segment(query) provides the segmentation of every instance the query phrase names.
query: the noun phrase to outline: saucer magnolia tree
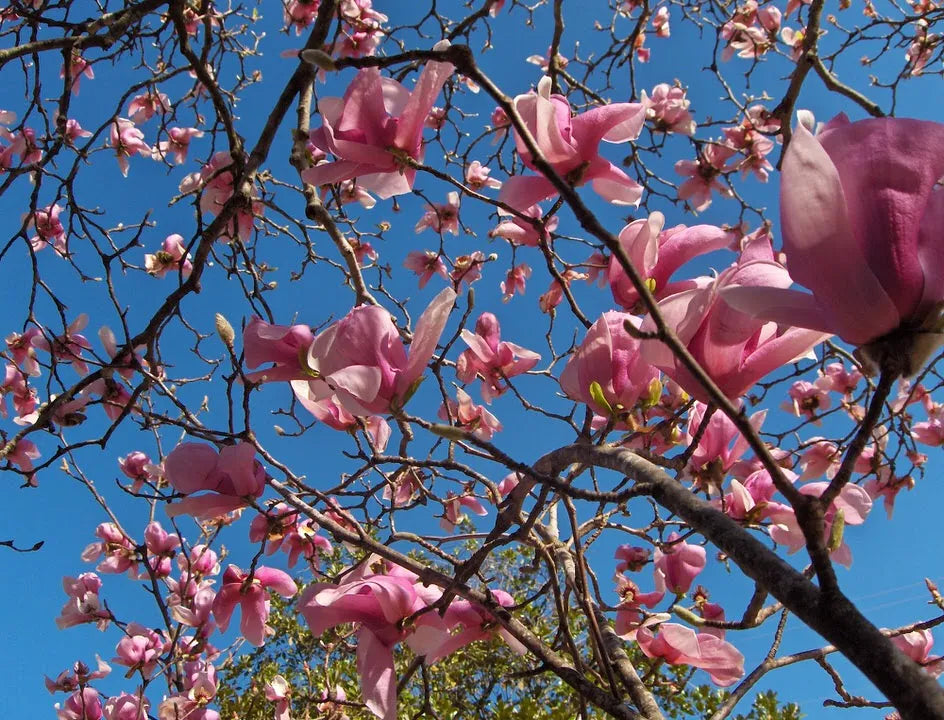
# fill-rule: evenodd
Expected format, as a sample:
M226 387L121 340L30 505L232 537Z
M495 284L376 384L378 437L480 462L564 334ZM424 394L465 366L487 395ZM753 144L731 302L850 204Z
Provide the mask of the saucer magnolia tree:
M7 83L0 120L0 184L8 230L0 254L6 302L0 435L10 519L7 559L30 585L3 600L11 632L55 622L72 644L46 646L21 633L7 644L11 671L43 675L61 720L432 717L794 718L813 692L837 713L944 719L943 661L932 649L944 602L935 585L892 627L852 600L854 588L934 546L934 486L944 413L938 364L944 329L944 124L907 116L927 114L941 77L940 11L932 2L652 2L295 0L262 4L143 0L135 3L12 1L0 12L0 68ZM30 714L41 703L22 690Z

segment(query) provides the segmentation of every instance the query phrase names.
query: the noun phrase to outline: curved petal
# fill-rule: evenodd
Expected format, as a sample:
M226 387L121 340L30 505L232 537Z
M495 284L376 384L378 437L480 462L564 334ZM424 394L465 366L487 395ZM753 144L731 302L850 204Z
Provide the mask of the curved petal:
M396 720L397 715L396 704L396 680L392 648L384 644L375 634L365 627L361 627L356 634L358 639L356 657L358 673L361 679L362 698L369 710L382 720Z
M183 443L175 448L164 460L163 464L165 477L173 488L179 492L188 494L202 490L211 489L212 481L210 476L216 468L220 456L213 447L199 443Z
M436 296L417 321L406 366L397 379L396 394L401 397L408 391L415 381L421 377L434 353L450 314L456 297L455 291L451 288L445 288Z
M837 170L843 189L853 232L864 241L864 255L869 266L903 318L915 313L923 292L924 274L918 251L919 227L935 183L944 175L944 124L901 118L877 118L864 120L824 131L817 138Z
M867 262L862 245L856 237L850 218L838 170L820 143L802 125L797 127L784 159L781 192L781 214L784 243L791 277L811 290L821 305L831 315L838 334L846 341L855 344L864 344L896 327L900 319L898 311ZM862 309L866 307L870 308L872 331L862 333Z
M618 205L638 206L642 196L643 190L642 186L630 178L621 170L611 163L606 163L606 167L601 167L600 171L592 169L585 175L585 179L592 179L592 186L595 192L610 203Z
M532 206L541 201L557 194L557 190L550 181L542 176L530 175L514 175L504 182L499 194L499 200L522 212L524 212Z
M646 118L646 105L641 103L614 103L601 107L595 108L574 117L572 121L572 130L575 141L580 148L583 159L588 160L597 154L597 149L601 140L611 143L624 143L635 139L639 136Z

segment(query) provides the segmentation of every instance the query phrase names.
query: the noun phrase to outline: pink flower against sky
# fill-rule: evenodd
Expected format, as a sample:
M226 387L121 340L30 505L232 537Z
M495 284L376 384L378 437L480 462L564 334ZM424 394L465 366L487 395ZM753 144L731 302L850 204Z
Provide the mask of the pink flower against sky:
M379 306L362 306L355 308L344 318L330 326L316 337L308 349L307 364L313 374L308 380L308 397L313 403L330 397L354 415L365 416L387 413L396 404L405 402L415 389L433 355L450 313L456 294L451 288L447 288L434 298L417 322L408 354L389 312Z
M384 198L409 192L412 188L416 171L409 166L409 161L421 162L424 154L422 134L426 118L444 84L455 71L450 63L431 61L425 66L412 92L391 78L383 77L375 67L360 70L342 98L322 98L319 103L323 126L311 134L311 141L315 147L334 156L335 161L318 165L303 171L303 181L316 185L332 184L355 178L368 190ZM441 51L448 47L448 41L442 41L433 48Z
M897 118L870 119L852 123L840 114L815 137L802 123L796 128L784 160L781 188L781 216L784 246L791 278L812 293L759 283L750 287L734 281L724 297L736 307L759 318L834 333L852 345L868 345L896 331L902 333L893 352L906 375L917 370L931 351L944 339L942 317L944 298L944 247L936 233L944 221L944 193L934 185L944 173L944 124ZM771 263L769 259L749 270L756 271Z
M620 205L637 205L642 196L642 187L599 153L599 142L624 143L638 138L646 116L646 105L638 103L615 103L593 109L572 117L569 101L563 96L551 93L551 79L545 76L539 83L537 91L517 96L514 101L515 107L536 143L543 157L563 179L575 187L591 182L595 192L609 202ZM524 210L558 193L550 181L539 175L515 175L503 184L499 198L513 207ZM524 164L533 171L537 169L531 154L516 131L516 148Z

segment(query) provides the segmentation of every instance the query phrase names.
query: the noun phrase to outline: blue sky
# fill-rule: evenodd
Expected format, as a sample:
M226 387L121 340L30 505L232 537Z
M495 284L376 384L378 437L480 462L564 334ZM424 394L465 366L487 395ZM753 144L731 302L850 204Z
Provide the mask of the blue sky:
M42 471L36 490L14 490L15 477L3 488L7 518L0 539L13 538L22 546L45 540L41 552L20 555L0 549L0 558L12 581L0 596L0 663L9 692L0 695L0 710L30 717L52 712L53 699L43 689L42 674L53 676L79 658L91 663L95 652L110 660L119 634L83 626L60 632L53 622L65 600L60 578L92 569L77 557L105 516L79 484L51 468ZM898 500L894 522L888 523L879 507L865 526L847 531L856 559L851 571L839 570L843 587L877 625L902 625L929 616L922 578L944 579L928 529L936 525L944 491L936 480L941 459L932 449L926 478ZM137 263L171 232L194 235L193 212L184 202L167 208L178 182L211 152L207 139L194 142L190 164L170 171L143 158L133 158L128 179L122 177L110 150L95 153L82 169L77 201L103 211L106 227L140 222L149 211L155 226L143 231ZM495 219L470 203L461 216L478 236L445 239L451 256L474 249L499 252L500 261L487 265L476 290L476 313L491 309L501 318L504 338L536 350L543 346L547 320L536 312L537 296L548 287L537 252L519 254L536 269L526 295L502 306L497 288L508 266L508 251L496 243L484 244ZM279 290L266 295L281 322L300 321L319 325L349 309L352 297L329 268L317 267L297 283L287 278L302 259L296 246L276 235L257 244L257 251L275 267ZM636 67L640 89L678 78L688 87L698 121L714 111L720 89L707 70L711 46L673 16L672 40L649 39L654 61ZM547 12L536 15L536 28L524 28L525 11L508 7L494 24L493 51L478 55L484 68L510 95L526 92L540 77L539 68L524 63L525 56L545 53L550 35ZM396 213L388 201L361 215L363 228L385 219L393 226L376 248L395 275L386 283L397 296L409 296L413 318L439 289L435 281L422 292L400 267L407 250L439 246L432 232L415 238L412 227L422 212L422 201L404 196ZM248 62L263 73L263 81L249 88L238 106L238 130L251 142L257 136L269 107L295 64L278 53L302 43L278 32L282 14L272 2L252 28L267 33L260 46L264 55ZM129 528L144 527L147 510L116 492L117 458L138 447L154 454L152 438L128 424L113 435L105 451L89 447L76 454L85 472L110 499ZM82 282L48 249L36 257L42 275L52 281L70 319L83 310L92 316L89 338L102 323L117 327L116 311L107 304L100 281ZM267 436L264 442L314 482L352 469L337 452L346 439L326 427L316 427L299 442ZM496 443L519 459L532 459L572 438L555 425L536 426L505 396L491 408L506 424ZM95 64L96 80L85 80L70 113L87 127L95 127L117 109L116 88L125 87L136 71L127 62ZM235 326L249 314L237 284L210 269L201 294L184 300L183 311L199 331L212 332L214 312L224 312ZM836 718L843 712L817 708L831 683L819 669L805 664L768 677L783 699L798 700L809 717ZM114 278L132 329L138 329L172 288L172 279L159 280L134 273ZM2 294L8 311L6 333L18 329L31 291L28 255L22 242L2 260ZM104 576L105 596L123 618L144 620L155 612L143 588L121 577ZM746 601L748 584L714 563L699 580L735 616ZM584 56L598 43L588 25L593 13L568 4L562 52L568 55L577 39ZM824 121L841 109L858 119L860 113L812 81L799 102ZM669 203L652 205L667 215L667 225L698 222L735 223L735 204L719 199L697 221ZM181 386L180 397L195 408L209 395L208 421L223 424L222 382ZM926 100L931 80L917 80L899 104L898 115L939 116L941 108ZM270 385L254 397L254 416L263 430L280 421L265 414L286 401L288 391ZM33 188L22 178L0 200L12 234ZM762 658L774 631L771 625L733 637L750 662ZM788 65L773 61L756 72L752 83L778 96ZM279 178L295 180L287 161L290 127L281 127L270 162ZM776 176L767 187L750 181L739 186L754 203L767 206L776 220ZM468 125L484 128L494 102L465 92L456 102L464 111L479 113ZM790 652L822 645L816 636L791 620L782 650ZM0 78L7 108L18 110L23 94L22 75L8 67ZM169 349L186 341L179 328L172 328L165 342L165 360L178 364L175 375L198 367L183 353ZM613 307L609 292L577 288L583 309L592 316ZM78 264L92 278L102 275L90 247L78 236L72 246ZM44 96L55 96L60 56L43 57ZM416 186L436 201L443 201L448 188L435 178L421 177ZM593 207L614 231L622 227L625 212L596 202ZM321 95L340 95L354 73L348 70L318 88ZM558 348L567 347L575 328L563 312L553 337ZM607 578L613 544L598 543L593 559ZM686 139L668 138L669 160L692 157ZM245 523L225 539L237 561L245 547ZM867 682L846 673L849 692L875 697ZM719 253L695 267L700 271L724 268L732 257ZM183 76L160 88L174 98L185 92L191 82ZM434 392L429 386L412 402L432 416ZM611 97L616 101L628 99L628 83L617 75ZM520 388L547 393L548 382L526 377ZM285 193L282 207L301 216L301 200ZM204 347L211 356L223 357L223 347L212 337ZM333 250L326 238L315 237L317 251L331 257ZM396 23L405 6L387 7L376 5ZM55 200L50 182L41 191L40 204ZM165 448L173 447L180 435L161 432ZM51 302L41 300L36 314L50 318ZM735 79L744 62L733 60L725 70ZM859 77L863 71L851 61L839 70ZM616 162L626 153L625 145L605 151ZM561 232L579 234L565 212ZM67 431L70 440L84 437L89 427ZM121 687L118 670L102 690ZM144 127L148 141L154 140L154 121ZM432 165L440 160L431 146L426 159ZM570 404L549 398L548 403L562 410ZM46 436L39 445L52 449L55 440ZM881 717L883 713L860 711L862 717ZM430 47L438 36L417 43Z

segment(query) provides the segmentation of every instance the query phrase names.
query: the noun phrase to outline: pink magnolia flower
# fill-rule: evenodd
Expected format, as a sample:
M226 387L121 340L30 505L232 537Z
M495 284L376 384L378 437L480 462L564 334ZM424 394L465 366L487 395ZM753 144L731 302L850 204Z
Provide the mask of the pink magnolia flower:
M276 703L274 716L275 720L290 720L291 699L291 687L287 680L281 675L276 675L271 681L265 684L264 688L264 692L266 699Z
M642 569L650 560L650 551L646 548L625 544L618 547L615 552L615 557L618 561L615 572L620 573L627 571L636 572Z
M625 419L629 417L640 398L647 397L658 383L659 371L642 360L640 353L640 341L632 337L624 328L624 323L629 322L638 327L639 319L631 315L610 310L601 316L590 328L581 344L568 361L560 377L561 387L567 396L574 400L588 404L596 415L604 418Z
M424 475L416 469L407 467L396 473L388 479L388 483L384 486L383 498L389 501L392 507L402 507L410 503L415 494L423 488Z
M681 341L724 393L731 398L741 397L764 375L806 354L829 334L798 328L783 330L775 323L758 320L728 304L724 289L730 286L760 287L789 286L790 280L785 268L775 263L768 235L760 235L750 241L738 262L713 279L703 278L696 281L697 287L667 297L659 303L659 308L669 327L673 328ZM658 340L643 341L642 354L646 361L658 367L697 399L707 403L708 398L703 388L679 362L667 347ZM643 331L653 330L652 320L647 319L642 326ZM764 258L764 263L751 262L756 258Z
M465 175L466 184L474 190L478 191L485 188L496 189L500 188L503 184L499 180L489 177L491 170L487 166L483 166L480 161L476 160L470 164L466 170Z
M505 279L500 284L500 289L502 293L502 301L508 303L516 293L525 294L526 284L527 279L531 277L532 271L529 265L523 263L513 267L508 272Z
M97 667L94 671L82 661L76 661L71 670L63 670L54 681L47 676L44 681L47 691L51 694L58 692L71 692L83 685L108 676L112 668L96 654Z
M88 366L81 356L85 350L91 350L91 345L85 336L77 333L88 325L88 314L82 313L75 318L68 326L63 334L55 337L51 342L42 334L37 334L32 337L32 345L36 348L49 352L54 360L70 362L74 370L82 376L89 372Z
M539 66L545 74L549 70L552 47L548 47L547 51L543 56L535 54L527 57L525 62ZM554 57L555 62L559 68L565 68L569 63L568 59L557 52Z
M283 571L263 566L256 567L251 575L231 564L224 573L221 587L213 603L213 613L220 630L226 632L234 609L239 604L242 613L240 628L241 633L250 644L258 647L264 644L267 629L265 624L269 615L270 605L267 590L273 590L283 597L291 597L296 594L297 588L293 580Z
M27 484L31 486L35 486L36 482L34 474L32 472L34 468L32 461L42 456L34 442L25 438L19 440L14 447L13 451L7 454L6 458L9 463L18 467L22 472L27 474Z
M827 410L831 405L831 400L827 391L814 383L807 381L795 381L788 390L789 402L782 404L783 409L799 417L805 417L810 420L815 420L822 410Z
M851 370L847 371L842 363L831 363L826 366L825 371L820 371L820 376L815 382L816 385L829 391L836 392L847 397L852 395L859 383L863 378L862 372L854 368Z
M427 606L437 592L429 589L423 597L412 573L392 570L389 574L374 574L370 569L371 563L365 562L346 576L340 584L314 583L301 595L299 605L313 635L317 636L329 629L345 623L357 623L357 667L361 680L362 697L369 710L384 720L396 720L396 677L393 660L393 647L404 639L417 654L428 656L450 639L445 621L436 613L427 612L419 615L413 624L405 626L401 621Z
M355 415L344 406L338 403L336 396L321 397L319 389L313 389L309 382L304 380L292 380L290 384L299 403L319 421L334 429L354 433L364 429L376 452L384 452L391 434L390 426L385 419L378 415L364 417Z
M492 112L490 118L490 127L494 132L495 136L492 141L493 145L506 135L508 129L511 125L511 122L503 108L497 106Z
M440 521L440 527L445 531L450 533L454 531L456 526L466 517L463 513L461 508L464 507L470 509L475 514L479 516L488 516L488 511L476 497L466 494L458 496L450 490L444 502L444 514Z
M767 155L774 149L775 145L774 141L755 130L748 120L746 123L732 128L724 128L723 132L729 146L737 150L742 154L743 158L734 162L732 168L740 171L743 178L752 172L760 182L766 182L773 167L767 159Z
M36 390L27 385L27 379L24 373L14 365L7 363L5 367L4 379L0 387L0 416L7 418L9 413L6 402L6 396L12 393L14 410L19 417L31 414L35 409L38 403L38 396Z
M686 97L686 90L678 86L671 86L666 83L660 83L653 88L651 97L642 91L642 102L647 108L647 119L653 122L655 131L667 133L676 133L690 136L694 134L697 125L688 109L691 103Z
M291 0L284 6L284 21L289 28L294 28L296 36L300 35L309 26L314 22L317 16L320 5L320 0Z
M126 635L118 643L116 647L116 657L111 660L115 663L127 667L134 671L140 670L145 676L150 676L158 666L158 660L163 651L164 642L160 634L135 622L131 622L125 628Z
M570 103L565 97L551 93L551 79L545 76L539 83L537 91L517 96L514 101L515 107L536 143L543 157L561 177L575 187L592 181L594 191L610 203L636 206L641 198L642 187L611 162L599 155L599 142L624 143L637 138L645 121L646 105L638 103L616 103L593 109L571 118ZM499 199L516 208L527 209L544 199L558 194L553 185L544 176L514 176L503 184ZM524 164L532 170L537 170L532 157L520 136L515 132L517 150Z
M163 278L168 272L180 272L184 278L188 277L192 271L192 264L190 260L190 256L187 252L184 238L178 234L170 234L163 242L162 249L153 254L145 254L145 268L147 272L159 278Z
M422 134L425 120L442 87L455 70L452 64L443 62L428 62L421 74L412 93L392 79L382 77L375 67L360 70L342 98L321 98L319 105L323 123L321 128L312 133L312 143L319 149L334 156L335 161L314 166L302 172L303 181L320 186L357 178L359 183L384 199L408 192L412 189L416 171L408 165L410 161L422 161L424 152ZM443 41L433 48L442 51L449 45Z
M654 13L651 19L651 25L656 32L656 36L660 38L666 38L670 37L670 17L668 7L662 6Z
M821 438L810 438L810 441L817 441L804 450L800 458L799 465L803 472L799 480L806 480L824 475L828 479L832 479L838 471L843 456L835 443Z
M378 306L362 306L355 308L344 318L330 326L316 337L309 348L307 362L314 376L308 382L310 399L314 402L331 397L353 415L366 416L385 413L405 402L414 392L435 349L449 316L456 294L450 287L436 296L418 320L408 356L390 313Z
M656 298L660 299L676 293L696 287L698 281L690 280L670 282L670 278L682 265L699 256L712 251L730 246L733 242L731 233L713 225L677 226L663 231L665 217L659 212L654 212L646 219L637 220L625 226L619 234L619 243ZM612 256L609 260L607 278L615 300L629 312L640 311L640 295L616 257Z
M440 234L448 232L454 235L459 235L459 193L454 191L447 194L447 203L427 205L427 209L414 228L417 233L429 228Z
M500 325L498 319L491 313L483 313L477 320L474 333L463 328L460 336L470 349L460 354L456 364L456 370L459 380L467 384L478 378L482 380L481 391L483 399L487 403L503 394L508 388L504 381L526 372L535 366L540 359L540 355L515 344L500 340Z
M430 250L423 251L411 251L404 262L404 267L408 268L419 276L419 288L424 288L433 275L438 275L447 280L450 278L441 255L437 252Z
M234 176L231 168L233 161L232 154L224 150L214 154L208 163L202 167L200 171L186 176L180 184L179 188L182 193L200 192L200 208L202 212L215 216L219 214L225 204L234 196ZM249 209L245 209L241 206L237 209L234 220L224 233L230 237L237 237L244 240L249 238L253 229L255 216L263 216L264 204L254 198ZM253 198L258 197L254 185L251 191Z
M833 523L838 511L842 510L845 527L863 524L872 508L872 500L868 492L860 486L849 483L844 486L825 514L824 537L829 540ZM766 513L772 523L769 529L770 536L775 542L785 545L790 555L807 545L792 508L776 503L769 503ZM843 539L839 545L829 553L834 560L848 568L852 562L852 553ZM815 482L804 485L799 488L800 493L818 498L828 486L828 482Z
M703 481L703 485L710 486L713 481L720 482L730 472L743 476L738 462L749 447L747 440L737 429L732 421L722 412L713 412L696 448L692 453L686 469L695 477ZM704 403L696 401L690 412L686 436L686 442L691 443L702 426L707 408ZM761 410L751 415L749 421L754 430L758 431L766 418L767 410Z
M802 124L797 127L784 159L781 205L784 245L791 278L811 290L811 295L784 286L736 288L726 300L756 317L834 333L850 344L868 346L886 337L894 347L876 351L900 356L899 365L906 375L916 370L942 339L942 304L944 300L944 251L935 234L944 216L944 194L933 187L944 172L944 124L897 118L871 119L853 123L840 114L815 138Z
M105 558L96 568L97 572L117 574L129 572L133 578L137 572L138 557L135 542L124 535L114 523L101 523L96 529L95 534L101 541L87 545L81 556L83 562L93 562L104 554Z
M30 244L34 251L38 251L51 244L61 257L68 254L66 231L59 216L63 209L57 204L52 204L44 208L35 210L30 216L30 221L36 232L36 236L30 238Z
M104 714L105 720L147 720L151 702L141 694L133 695L122 691L121 695L109 697L104 706Z
M150 90L147 92L136 96L129 102L128 111L128 116L132 122L137 123L147 122L156 114L160 113L162 115L170 111L171 105L169 98L165 93Z
M666 588L678 595L683 595L687 593L694 579L706 567L706 553L705 548L697 545L692 545L684 541L678 542L680 536L674 532L669 535L667 544L657 547L654 554L654 566L664 574Z
M615 621L615 631L621 637L628 640L635 639L637 631L642 627L667 619L669 615L653 615L645 616L642 606L652 608L662 601L665 594L664 575L657 569L654 574L655 590L643 594L636 583L620 573L615 577L617 594L620 598Z
M171 572L171 560L176 555L181 543L177 535L166 532L158 522L152 520L146 527L144 532L145 544L147 555L146 561L152 572L156 577L167 577Z
M33 343L34 339L42 336L41 330L36 327L30 327L22 334L14 332L5 338L7 349L11 354L15 363L27 376L39 376L41 372L36 356L36 351Z
M79 95L81 76L83 75L89 79L94 79L95 75L92 66L75 50L71 54L69 73L71 77L71 92L75 95ZM60 70L59 77L66 78L66 68L64 63Z
M659 628L659 634L654 636L649 628L643 627L638 630L636 639L642 652L649 658L662 658L672 665L688 665L705 670L715 684L725 688L732 685L744 675L744 657L733 645L713 635L706 633L696 633L691 629L674 623L663 623Z
M451 421L457 426L471 433L482 440L491 440L495 433L501 431L503 427L496 417L483 406L475 405L469 395L460 388L456 389L456 402L449 398L439 411L438 417L445 421Z
M923 629L890 637L891 642L909 658L923 667L930 674L935 677L941 675L944 670L944 657L938 656L931 657L930 652L934 641L930 630Z
M77 690L67 699L61 709L56 705L58 720L101 720L103 708L101 697L97 691L89 686Z
M548 241L551 233L555 231L559 223L559 217L555 215L546 220L540 233L533 224L524 219L514 216L502 222L489 233L489 237L501 237L516 245L538 247L541 240ZM543 210L536 204L520 212L522 215L538 220L543 218ZM504 214L503 210L499 210L499 214Z
M159 160L165 160L172 155L175 163L179 165L185 162L189 152L191 139L203 137L203 131L193 127L184 128L178 127L172 127L167 130L168 139L158 141L153 150L153 158Z
M273 367L252 372L246 378L254 382L298 380L311 378L311 371L307 366L307 352L315 338L309 327L301 324L284 326L270 324L254 316L250 320L243 333L244 352L246 364L249 368L256 368L263 364L274 363Z
M67 577L63 578L63 588L69 598L55 621L58 628L63 629L81 624L95 622L102 631L107 626L112 617L110 612L102 607L99 598L99 592L102 584L100 578L94 573L84 573L75 578Z
M152 150L144 141L143 133L137 129L132 121L124 118L117 118L111 123L110 138L110 144L114 148L121 172L126 178L129 170L129 158L135 154L147 157L152 156Z
M720 181L721 174L727 170L726 163L737 151L726 145L712 142L703 144L695 161L681 160L676 162L674 167L676 174L690 178L683 182L678 191L679 199L687 202L695 212L702 212L712 203L712 190L724 197L733 197L732 191Z
M456 287L462 284L470 285L481 278L482 267L484 263L495 258L495 256L486 257L482 251L476 250L469 254L456 257L453 263L453 268L449 275L451 280Z
M881 496L888 520L892 520L895 502L900 491L904 489L909 491L915 487L915 479L909 475L898 477L893 475L887 465L879 470L876 476L871 478L864 483L863 487L872 499L876 502Z
M164 460L164 475L174 490L187 496L182 501L167 506L167 514L172 518L186 513L198 519L210 519L247 506L250 500L259 497L265 489L265 471L255 458L255 447L249 443L241 442L233 446L226 446L218 453L212 446L196 443L181 443ZM201 491L210 491L206 494L192 495Z
M586 273L582 273L577 271L572 268L567 268L561 275L562 282L556 278L552 278L547 291L539 297L539 307L543 313L552 313L557 306L562 302L564 295L564 287L569 287L574 280L587 280L590 276Z

